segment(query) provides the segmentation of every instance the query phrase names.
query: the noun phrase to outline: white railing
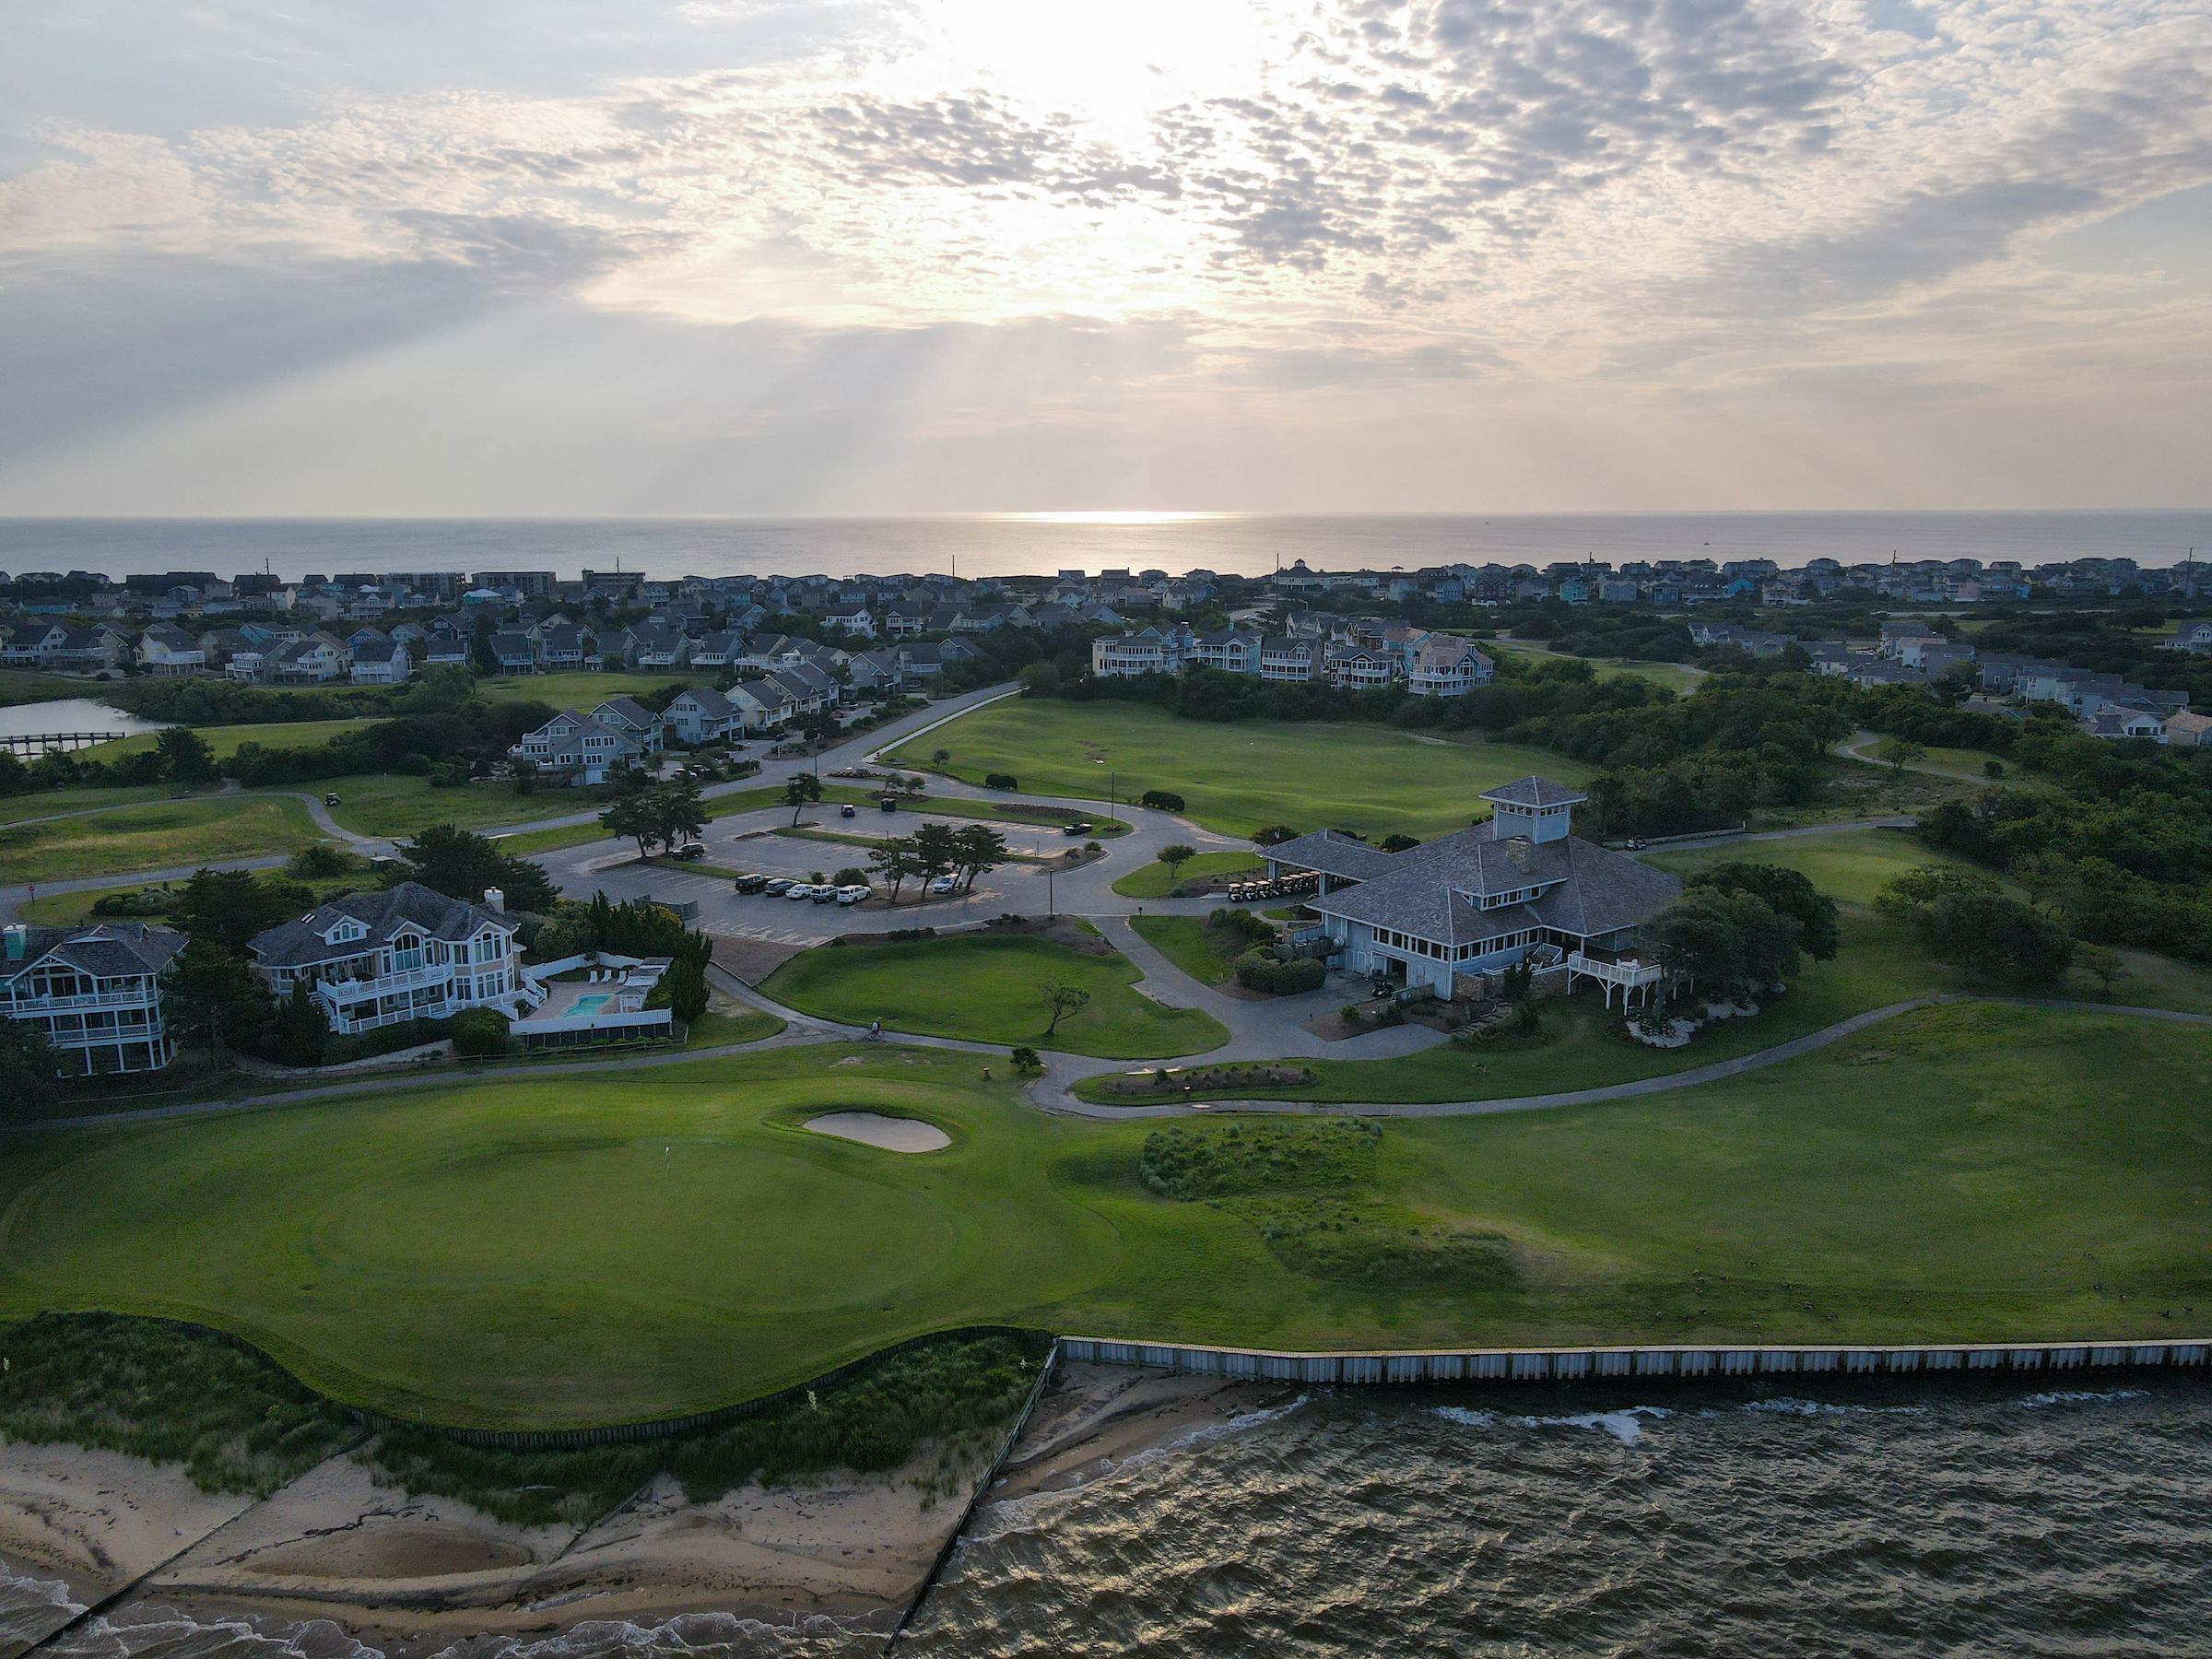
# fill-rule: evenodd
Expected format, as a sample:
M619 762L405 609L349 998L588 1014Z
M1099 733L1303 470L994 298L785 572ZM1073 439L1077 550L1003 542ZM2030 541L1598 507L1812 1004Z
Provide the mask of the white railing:
M150 1008L158 1005L158 992L150 986L142 992L112 992L68 997L23 997L5 1006L12 1018L25 1018L49 1013L82 1011L87 1009L129 1007Z
M1571 973L1585 974L1620 985L1639 986L1656 982L1663 975L1663 970L1656 965L1631 959L1610 962L1576 952L1568 957L1567 965Z
M370 996L380 996L430 984L450 982L457 972L469 972L468 965L446 963L401 971L367 980L323 981L320 986L344 1001L360 1000Z

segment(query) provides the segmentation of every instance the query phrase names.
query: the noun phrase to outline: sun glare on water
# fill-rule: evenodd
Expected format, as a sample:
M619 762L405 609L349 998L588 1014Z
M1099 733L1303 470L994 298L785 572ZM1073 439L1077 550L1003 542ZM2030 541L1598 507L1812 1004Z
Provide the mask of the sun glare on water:
M1100 525L1137 526L1225 519L1238 515L1227 512L1163 511L1059 511L1052 512L1018 512L985 515L1005 522Z

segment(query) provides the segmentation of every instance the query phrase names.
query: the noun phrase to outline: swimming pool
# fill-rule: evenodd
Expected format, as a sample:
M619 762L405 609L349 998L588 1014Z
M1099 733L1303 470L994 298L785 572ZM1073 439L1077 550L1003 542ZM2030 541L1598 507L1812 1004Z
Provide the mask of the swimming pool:
M581 1017L596 1013L612 1000L611 995L605 994L594 994L581 997L570 1006L565 1017Z

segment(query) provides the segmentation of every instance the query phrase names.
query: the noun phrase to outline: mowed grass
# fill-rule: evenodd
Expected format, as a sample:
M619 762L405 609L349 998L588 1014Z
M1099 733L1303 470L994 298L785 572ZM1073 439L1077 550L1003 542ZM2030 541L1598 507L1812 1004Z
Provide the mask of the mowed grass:
M714 683L712 674L576 671L542 675L479 679L476 688L478 696L509 700L538 700L559 708L574 707L587 712L594 705L618 696L636 696L671 687L687 688Z
M1502 640L1477 641L1479 649L1494 657L1503 653L1535 660L1587 661L1600 680L1632 675L1644 677L1681 695L1696 690L1706 676L1700 670L1682 665L1622 658L1583 657L1551 651L1535 642Z
M80 813L95 809L167 800L184 800L213 794L213 786L204 789L167 784L41 790L10 796L0 796L0 825L18 824L29 819Z
M194 728L218 760L230 758L242 745L253 742L271 750L316 747L345 733L360 730L393 716L382 715L363 718L204 726ZM97 746L84 753L88 759L108 761L150 751L157 747L159 733L143 733Z
M358 834L387 838L411 835L428 825L451 822L467 830L481 830L603 809L605 803L585 790L535 788L526 794L518 794L511 782L488 781L453 787L433 787L426 777L398 773L360 774L317 781L300 787L316 794L337 794L341 804L329 809L334 821ZM605 834L594 827L593 840Z
M783 962L759 988L764 996L805 1012L858 1026L879 1018L888 1030L1117 1058L1157 1058L1203 1052L1227 1041L1228 1031L1197 1009L1167 1009L1129 989L1140 972L1121 954L1093 955L1031 936L969 936L864 946L821 947ZM1073 985L1089 993L1088 1004L1045 1035L1050 1016L1039 991L1046 981Z
M1210 830L1241 836L1280 822L1302 831L1343 827L1378 837L1395 831L1428 839L1463 828L1488 810L1477 799L1482 791L1536 771L1571 786L1590 778L1591 768L1545 751L1486 743L1442 740L1385 727L1263 722L1213 723L1187 720L1142 705L1110 701L1074 703L1048 698L995 701L913 740L892 759L914 767L938 747L950 750L949 771L972 782L994 771L1014 774L1025 792L1098 799L1112 782L1124 800L1157 787L1182 794L1190 819Z
M1370 1164L1355 1159L1329 1202L1383 1208L1405 1233L1494 1241L1511 1270L1462 1283L1377 1263L1352 1274L1290 1265L1252 1207L1164 1199L1137 1181L1138 1154L1158 1121L1096 1124L1042 1115L967 1054L836 1043L570 1081L527 1077L136 1126L10 1137L1 1150L0 1314L97 1307L201 1321L249 1338L341 1400L411 1417L499 1427L637 1420L740 1400L926 1329L996 1321L1103 1335L1302 1348L1594 1343L2166 1338L2199 1332L2212 1288L2212 1033L2120 1017L1962 1004L1903 1017L1806 1058L1719 1085L1573 1110L1384 1122ZM905 1157L807 1133L806 1116L848 1108L924 1117L953 1137L944 1152Z
M1264 877L1265 868L1258 853L1247 850L1200 853L1171 871L1169 865L1157 860L1113 882L1112 891L1128 898L1149 899L1168 897L1178 884L1204 877L1251 871L1255 878Z
M1881 888L1903 873L1919 866L1968 867L1968 861L1917 841L1908 830L1864 829L1806 835L1757 839L1682 852L1657 851L1642 854L1642 861L1687 878L1697 870L1725 863L1748 862L1778 865L1805 875L1818 890L1846 904L1868 905Z
M1142 916L1132 918L1129 925L1143 938L1185 973L1204 984L1218 984L1230 978L1234 959L1223 954L1206 930L1202 918L1179 916Z
M0 830L0 870L10 883L38 882L191 866L294 851L324 837L300 804L288 798L234 796L128 806L79 818L20 824Z

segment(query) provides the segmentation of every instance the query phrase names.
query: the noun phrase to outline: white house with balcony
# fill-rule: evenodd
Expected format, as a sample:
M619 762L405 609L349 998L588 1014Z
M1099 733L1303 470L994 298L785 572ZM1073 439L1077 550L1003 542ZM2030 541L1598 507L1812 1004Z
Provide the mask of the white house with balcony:
M602 704L588 714L569 708L521 739L507 751L514 764L534 766L539 772L563 775L572 786L603 784L611 772L626 762L638 762L662 748L661 723L626 698ZM641 733L633 722L639 715L653 723L649 731ZM617 702L627 704L635 715L614 709Z
M206 666L206 654L199 641L171 623L157 622L146 628L136 646L137 662L158 677L182 677L199 675Z
M1335 831L1324 830L1263 850L1272 875L1311 871L1320 874L1319 892L1305 902L1321 914L1331 957L1350 971L1371 974L1394 987L1425 987L1442 998L1454 995L1461 977L1496 972L1551 946L1570 970L1630 992L1657 984L1661 971L1633 954L1639 929L1682 890L1677 877L1571 834L1571 809L1588 797L1533 774L1482 794L1494 809L1490 822L1393 854Z
M142 1072L164 1068L174 1057L174 1047L164 1029L159 979L186 940L179 931L140 923L109 922L71 929L11 924L0 932L6 942L0 959L0 1014L34 1027L54 1046L63 1075L78 1076Z
M470 1008L489 1007L514 1018L541 996L522 973L516 925L497 889L488 889L483 904L456 900L410 880L379 892L349 895L257 935L249 943L255 965L278 998L288 997L299 982L308 983L336 1033L352 1034L411 1019L445 1018Z
M1422 640L1411 655L1407 677L1408 690L1417 695L1448 698L1461 696L1489 683L1494 676L1494 661L1465 640L1453 635L1431 633Z

